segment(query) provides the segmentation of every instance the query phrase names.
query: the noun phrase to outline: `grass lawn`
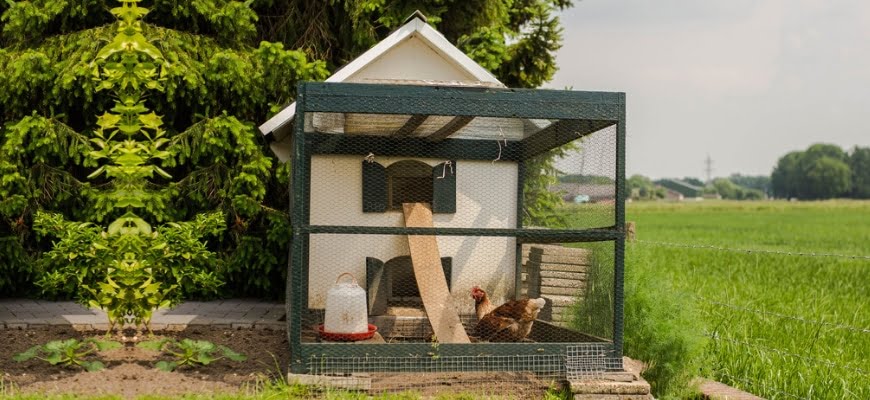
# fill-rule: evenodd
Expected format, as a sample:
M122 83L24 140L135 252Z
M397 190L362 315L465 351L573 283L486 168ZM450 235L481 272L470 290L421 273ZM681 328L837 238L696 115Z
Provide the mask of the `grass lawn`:
M630 203L627 209L627 221L637 221L637 241L627 246L627 271L645 271L672 283L675 296L686 296L695 300L702 312L703 330L710 338L708 350L710 371L714 378L768 398L870 399L870 257L870 202L840 201L796 203L766 201L748 202L704 201L693 203ZM858 257L816 256L742 250L764 250L787 253L837 254Z

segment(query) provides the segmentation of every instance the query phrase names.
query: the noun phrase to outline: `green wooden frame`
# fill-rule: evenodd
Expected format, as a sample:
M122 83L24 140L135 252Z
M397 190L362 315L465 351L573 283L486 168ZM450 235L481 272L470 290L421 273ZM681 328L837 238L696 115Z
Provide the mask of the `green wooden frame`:
M596 343L592 345L614 357L622 357L623 315L625 160L625 93L516 89L472 88L426 86L304 82L299 84L293 139L291 194L291 223L293 228L287 290L288 332L291 354L290 370L296 373L310 372L320 357L415 357L430 360L420 363L421 368L431 364L432 345L425 343L359 344L347 343L302 343L302 322L308 305L309 239L310 234L437 235L506 236L517 238L516 277L520 277L522 243L547 243L593 241L611 241L615 243L614 304L614 335L612 343ZM423 157L462 160L492 160L498 156L498 150L488 141L449 138L438 141L403 136L389 137L332 135L305 132L305 116L312 112L391 114L410 115L450 115L460 117L493 117L561 120L548 129L544 129L523 140L511 142L501 155L501 160L519 162L517 229L438 228L414 228L310 225L310 200L311 156L317 154L344 154L365 155L372 151L379 155ZM522 229L522 161L611 125L617 125L615 225L607 228L574 230ZM568 347L579 343L474 343L470 344L438 344L438 357L485 355L501 356L546 355L565 355ZM568 136L561 127L574 133Z

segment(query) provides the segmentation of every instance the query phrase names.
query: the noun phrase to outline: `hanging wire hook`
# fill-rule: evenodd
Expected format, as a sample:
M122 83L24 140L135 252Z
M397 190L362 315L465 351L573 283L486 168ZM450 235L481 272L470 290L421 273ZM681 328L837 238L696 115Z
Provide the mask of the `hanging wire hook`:
M450 168L451 174L452 176L454 173L452 165L452 162L448 160L443 163L444 165L443 169L442 176L435 178L438 179L442 179L446 177L446 172L448 167Z
M492 160L493 164L501 159L502 155L502 140L504 143L504 148L508 147L507 146L507 140L501 127L499 127L499 130L500 138L496 140L498 147L498 155L496 159Z
M375 157L374 153L370 152L367 156L364 157L364 160L369 163L374 163L375 159Z

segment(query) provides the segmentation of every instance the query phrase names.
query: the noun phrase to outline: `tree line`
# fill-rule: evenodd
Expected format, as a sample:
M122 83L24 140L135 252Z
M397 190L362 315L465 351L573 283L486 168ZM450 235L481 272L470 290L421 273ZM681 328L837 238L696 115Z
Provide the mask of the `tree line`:
M849 152L836 145L820 143L809 146L806 150L790 152L779 159L770 176L762 175L755 176L736 174L725 177L715 178L706 183L696 177L685 177L677 180L701 189L701 195L718 196L724 199L741 200L752 200L768 198L815 200L838 198L870 199L870 147L855 146ZM635 200L652 200L665 198L667 190L661 185L662 180L655 181L642 175L635 175L628 178L629 197Z
M833 144L812 144L807 150L790 152L779 159L771 177L773 195L778 198L793 198L809 200L836 198L850 198L865 199L870 198L870 147L855 147L848 152Z

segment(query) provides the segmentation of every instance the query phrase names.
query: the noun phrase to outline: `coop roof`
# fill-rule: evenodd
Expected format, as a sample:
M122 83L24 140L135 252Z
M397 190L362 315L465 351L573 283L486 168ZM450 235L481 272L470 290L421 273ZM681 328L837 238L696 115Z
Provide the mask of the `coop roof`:
M471 87L487 87L506 88L492 74L450 43L443 35L425 22L425 18L418 12L411 16L406 24L396 30L376 45L327 78L325 82L339 82L429 85ZM406 121L392 132L411 129L415 136L423 136L436 139L451 136L468 125L472 118L464 117L441 117L407 116ZM291 123L295 116L296 106L295 102L282 110L259 127L260 131L270 140L272 149L283 162L289 159ZM518 130L538 130L548 122L527 120L519 122ZM509 129L488 121L490 134L496 137ZM332 122L338 128L330 133L352 133L344 131L344 115L341 120ZM328 125L328 120L314 118Z

